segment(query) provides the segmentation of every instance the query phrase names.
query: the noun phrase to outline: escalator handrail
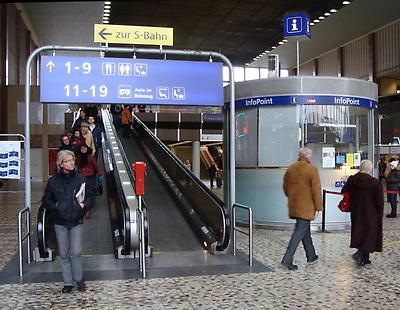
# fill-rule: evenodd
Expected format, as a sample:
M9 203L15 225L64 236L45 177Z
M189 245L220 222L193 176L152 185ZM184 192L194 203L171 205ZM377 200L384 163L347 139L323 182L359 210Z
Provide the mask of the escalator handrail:
M115 139L116 141L123 161L129 178L134 191L136 194L136 186L135 188L136 183L135 181L136 179L132 170L131 165L128 158L126 154L122 143L118 135L115 135ZM145 199L146 198L142 197L142 207L145 211L144 213L146 214L145 217L145 246L147 250L148 244L148 220L146 210L147 210ZM126 224L129 221L125 221Z
M41 258L45 258L49 257L49 253L47 248L46 245L46 230L45 232L46 224L46 214L47 214L46 210L42 204L41 204L38 211L37 222L37 229L38 247L39 253Z
M126 253L130 253L131 249L132 240L131 239L131 229L130 225L131 219L130 220L131 212L130 206L128 203L124 194L119 173L115 173L113 174L116 179L116 185L118 193L122 206L123 217L123 221L124 225L123 230L125 232L123 240L123 248ZM119 139L115 129L111 121L110 111L103 109L103 113L102 116L104 128L106 128L104 121L104 118L106 115L112 127L116 142L117 142L119 151L122 157L123 152L121 152L120 144L118 144ZM108 138L105 141L109 147L110 153L113 169L117 166L116 160L112 145L111 140L108 134L107 130L105 130L105 136ZM128 170L125 163L124 163L126 171L130 171Z
M148 128L137 116L133 114L133 116L135 119L142 127L154 140L158 145L160 147L173 159L176 164L182 168L191 179L191 180L195 182L204 189L206 193L216 204L220 206L224 204L222 200L216 195L212 192L208 190L208 188L189 168L185 166L181 160L173 153L171 151L168 147L166 147L164 143ZM224 213L224 210L221 206L221 208Z
M205 184L194 175L191 170L186 167L183 163L176 155L172 153L168 147L156 136L154 134L137 116L132 113L133 121L137 123L134 124L139 124L158 146L173 160L175 164L179 167L185 172L186 176L190 178L196 185L200 187L205 195L214 202L214 205L218 206L222 224L222 229L223 229L221 238L218 243L217 249L224 249L228 246L229 242L228 224L227 220L228 216L223 206L224 204L221 199L208 189Z

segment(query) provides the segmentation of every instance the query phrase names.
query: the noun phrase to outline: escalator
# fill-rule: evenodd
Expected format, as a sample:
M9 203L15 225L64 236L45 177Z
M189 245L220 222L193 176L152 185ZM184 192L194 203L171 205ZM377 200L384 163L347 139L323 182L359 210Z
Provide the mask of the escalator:
M104 193L100 196L96 196L90 219L85 220L83 227L83 235L85 239L82 255L91 255L114 254L115 258L119 258L130 255L138 246L136 222L137 223L135 206L128 202L125 196L122 179L118 169L120 162L124 165L128 165L127 159L117 160L113 152L115 141L111 143L109 134L105 131L101 153L98 157L98 162L100 167L104 172ZM38 212L37 225L37 230L38 246L35 252L35 260L40 261L53 260L57 251L57 245L51 216L41 205ZM147 241L147 219L145 221L146 243ZM104 119L108 117L107 113L103 113Z
M94 204L91 213L90 219L85 219L84 222L82 236L83 234L85 240L82 255L97 255L113 253L114 244L121 242L117 239L113 238L110 231L111 221L117 220L113 217L110 218L109 206L109 199L108 186L104 186L104 193L100 196L95 196ZM38 241L38 250L42 259L48 258L53 256L52 250L53 251L57 252L57 247L55 235L51 216L46 211L43 206L40 206L38 213L37 231ZM104 165L103 156L99 154L98 161L100 168L104 171ZM107 175L105 181L105 182L109 182Z
M145 194L144 199L147 206L149 222L149 241L154 248L154 252L165 251L185 251L206 248L212 253L226 250L229 240L229 224L223 202L212 192L188 169L182 163L135 115L132 138L120 138L126 155L131 163L137 161L146 161L148 169L145 181Z

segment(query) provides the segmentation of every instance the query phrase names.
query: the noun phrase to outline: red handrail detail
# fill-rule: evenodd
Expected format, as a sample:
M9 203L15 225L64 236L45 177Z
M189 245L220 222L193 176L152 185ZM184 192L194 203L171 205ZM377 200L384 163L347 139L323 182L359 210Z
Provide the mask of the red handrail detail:
M400 191L386 190L384 190L384 193L394 194L398 194Z

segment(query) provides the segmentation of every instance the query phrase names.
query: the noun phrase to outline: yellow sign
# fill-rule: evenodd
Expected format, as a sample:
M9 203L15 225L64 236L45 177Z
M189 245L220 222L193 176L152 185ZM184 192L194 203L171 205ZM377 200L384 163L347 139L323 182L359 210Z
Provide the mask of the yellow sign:
M109 25L107 24L94 24L94 42L103 43L111 43L134 44L154 45L158 45L173 46L173 28L150 27L142 26Z
M354 165L354 154L352 153L347 153L346 156L346 165L350 167L353 167Z

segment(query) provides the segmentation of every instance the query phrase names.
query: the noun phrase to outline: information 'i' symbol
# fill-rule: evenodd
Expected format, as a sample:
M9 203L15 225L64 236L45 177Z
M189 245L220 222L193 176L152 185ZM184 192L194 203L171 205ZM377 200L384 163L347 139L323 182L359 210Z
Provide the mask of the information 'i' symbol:
M298 31L299 30L297 26L297 21L298 20L294 19L292 21L292 31Z

